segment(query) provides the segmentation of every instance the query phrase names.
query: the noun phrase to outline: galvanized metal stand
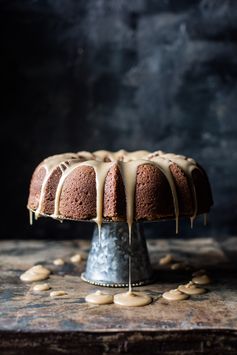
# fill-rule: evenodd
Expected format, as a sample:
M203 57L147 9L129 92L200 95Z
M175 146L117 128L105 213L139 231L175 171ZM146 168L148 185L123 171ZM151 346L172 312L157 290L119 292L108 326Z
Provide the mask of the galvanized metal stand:
M134 223L132 230L132 243L129 247L128 228L127 223L123 222L111 222L102 224L100 239L97 226L94 231L91 248L89 253L85 271L81 276L84 281L97 285L111 287L128 287L129 275L129 254L131 257L131 266L132 286L138 286L150 283L153 281L151 265L150 264L146 243L142 229L141 224Z

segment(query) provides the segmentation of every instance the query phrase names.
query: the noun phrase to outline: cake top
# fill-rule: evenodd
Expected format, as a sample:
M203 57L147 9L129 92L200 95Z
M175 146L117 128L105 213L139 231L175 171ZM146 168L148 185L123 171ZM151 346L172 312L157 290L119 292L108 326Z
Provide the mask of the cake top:
M65 153L52 156L49 157L44 160L43 163L48 169L53 168L62 162L69 160L70 161L72 160L71 164L90 160L94 160L100 162L111 162L116 161L129 162L137 160L145 160L152 161L158 158L165 160L169 160L171 163L174 162L180 163L185 161L197 165L194 159L186 157L183 155L178 155L171 153L166 153L160 150L154 152L150 152L146 150L140 150L129 152L125 150L121 150L114 152L106 150L99 150L94 152L82 151L75 153Z

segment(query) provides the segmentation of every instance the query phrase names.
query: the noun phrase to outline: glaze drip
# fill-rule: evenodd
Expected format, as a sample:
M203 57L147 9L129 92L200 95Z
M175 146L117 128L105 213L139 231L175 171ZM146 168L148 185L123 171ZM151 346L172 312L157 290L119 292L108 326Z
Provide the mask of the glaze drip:
M135 161L125 162L119 162L119 168L123 179L124 187L125 185L126 205L126 212L128 228L129 251L129 291L131 294L132 290L132 278L131 280L132 272L131 268L132 266L132 261L130 253L132 244L132 227L134 219L134 200L136 181L137 170L138 166L142 164L146 164L146 161L140 160L133 160Z
M47 269L41 265L38 265L34 266L29 269L22 274L20 275L20 279L25 282L31 282L44 280L48 278L50 274L50 270Z
M58 167L58 165L60 169L60 164L64 163L65 161L69 161L69 162L73 159L77 159L77 154L73 153L64 153L66 154L61 154L52 156L44 160L40 166L41 167L45 169L45 176L42 185L39 199L38 206L34 213L35 213L36 220L40 214L41 214L43 201L45 194L47 183L50 176L54 169Z
M102 292L99 290L95 292L87 295L85 298L86 302L95 304L100 305L104 305L113 303L113 295Z
M144 293L140 292L135 292L127 291L129 292L120 293L115 295L114 298L114 303L121 306L130 307L139 307L147 305L151 303L152 302L152 298L148 295Z

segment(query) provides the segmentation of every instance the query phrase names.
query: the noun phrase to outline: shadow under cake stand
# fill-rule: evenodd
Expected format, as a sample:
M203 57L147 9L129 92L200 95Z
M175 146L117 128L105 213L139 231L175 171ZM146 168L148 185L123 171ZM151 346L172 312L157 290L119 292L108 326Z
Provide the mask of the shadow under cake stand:
M129 246L129 241L128 224L125 222L116 222L106 222L102 224L100 236L98 226L95 226L91 246L88 257L85 272L80 276L84 281L96 285L108 287L129 287L129 255L131 258L131 286L139 286L148 284L154 281L153 274L143 230L141 223L134 223L132 227L131 244Z

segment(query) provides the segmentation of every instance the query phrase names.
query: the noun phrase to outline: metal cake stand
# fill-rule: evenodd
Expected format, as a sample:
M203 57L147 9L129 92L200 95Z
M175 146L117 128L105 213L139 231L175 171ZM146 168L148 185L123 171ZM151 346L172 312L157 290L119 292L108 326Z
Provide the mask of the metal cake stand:
M154 282L154 275L151 266L145 238L142 223L133 223L131 237L131 245L129 245L129 240L128 225L126 222L104 221L101 227L101 232L99 237L99 231L97 226L95 226L92 239L91 246L88 256L85 272L83 272L81 276L82 280L94 285L109 287L129 287L129 255L131 258L131 284L133 287L148 284ZM41 213L41 216L48 217L52 217L49 215ZM63 218L66 220L73 220L69 218ZM35 211L31 210L32 214ZM84 222L86 220L80 220ZM92 222L91 220L86 222Z
M81 276L83 280L92 284L107 287L128 287L129 283L129 256L131 256L131 282L132 286L139 286L153 282L153 274L150 262L147 248L141 223L134 223L132 229L131 245L129 245L128 226L125 222L106 222L102 224L100 239L99 236L98 227L96 226L94 230L91 247L88 257L85 271Z

